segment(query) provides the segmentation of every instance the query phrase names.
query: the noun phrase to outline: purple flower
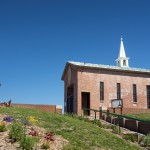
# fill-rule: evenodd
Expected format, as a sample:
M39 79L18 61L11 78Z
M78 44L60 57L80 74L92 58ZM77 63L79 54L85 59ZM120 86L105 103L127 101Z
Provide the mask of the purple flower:
M13 120L13 117L11 116L5 116L3 119L3 121L10 122L14 121Z

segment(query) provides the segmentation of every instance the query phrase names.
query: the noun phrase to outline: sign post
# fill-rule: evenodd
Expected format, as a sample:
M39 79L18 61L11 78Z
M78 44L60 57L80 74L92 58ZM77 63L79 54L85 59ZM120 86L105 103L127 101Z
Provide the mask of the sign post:
M113 108L113 113L115 113L115 109L118 108L120 108L120 113L122 114L123 103L122 99L113 99L111 102L111 108Z

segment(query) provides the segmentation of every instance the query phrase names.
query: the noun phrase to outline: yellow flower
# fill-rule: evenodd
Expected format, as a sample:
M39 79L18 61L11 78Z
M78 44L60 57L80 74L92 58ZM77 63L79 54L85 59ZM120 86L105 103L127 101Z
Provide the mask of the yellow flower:
M35 116L31 116L27 117L27 118L30 123L34 123L33 124L38 122L38 121Z

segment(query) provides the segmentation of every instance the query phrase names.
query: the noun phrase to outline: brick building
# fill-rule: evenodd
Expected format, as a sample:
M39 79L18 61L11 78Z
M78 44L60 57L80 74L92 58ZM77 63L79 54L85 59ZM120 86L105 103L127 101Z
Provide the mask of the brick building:
M75 113L82 116L82 108L84 107L94 109L98 109L102 106L102 109L111 109L111 100L116 99L123 99L123 113L129 113L150 112L150 70L135 68L129 68L128 58L126 56L122 39L121 38L120 46L119 55L116 61L117 65L115 66L104 65L79 62L67 62L61 79L64 81L64 111L66 112ZM87 114L92 116L92 112L88 111Z

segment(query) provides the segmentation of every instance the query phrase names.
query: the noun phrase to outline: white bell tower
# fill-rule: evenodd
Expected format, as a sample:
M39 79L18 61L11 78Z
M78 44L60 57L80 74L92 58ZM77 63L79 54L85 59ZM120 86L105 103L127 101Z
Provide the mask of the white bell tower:
M128 59L130 58L126 57L125 51L123 43L123 40L121 36L120 49L119 54L117 60L116 58L117 66L120 67L129 67Z

